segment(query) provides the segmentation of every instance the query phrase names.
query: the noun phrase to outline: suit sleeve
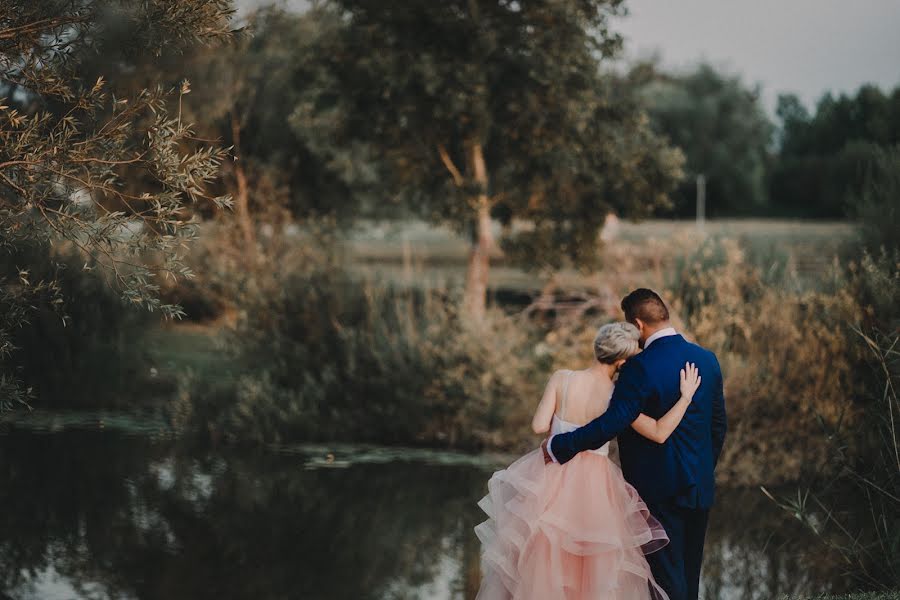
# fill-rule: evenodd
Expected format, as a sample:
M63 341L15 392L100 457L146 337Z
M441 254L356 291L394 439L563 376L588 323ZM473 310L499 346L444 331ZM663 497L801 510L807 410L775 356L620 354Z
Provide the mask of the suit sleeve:
M712 418L711 423L714 463L717 464L720 455L723 447L727 429L727 418L725 406L723 377L721 371L718 361L714 356L715 365L717 372L717 377L715 381L715 387L713 391L712 406Z
M554 435L551 440L551 453L557 462L563 465L580 452L599 448L629 427L641 412L650 393L647 385L643 367L636 361L628 361L622 369L607 411L589 423L572 432Z

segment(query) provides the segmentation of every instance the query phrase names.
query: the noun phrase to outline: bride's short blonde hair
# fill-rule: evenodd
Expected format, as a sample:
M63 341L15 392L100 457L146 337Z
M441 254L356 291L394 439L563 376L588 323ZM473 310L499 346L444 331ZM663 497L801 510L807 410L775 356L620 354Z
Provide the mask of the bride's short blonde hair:
M612 364L621 359L628 359L639 352L639 330L633 325L626 322L615 322L601 326L598 330L593 343L595 357L600 362L606 364Z

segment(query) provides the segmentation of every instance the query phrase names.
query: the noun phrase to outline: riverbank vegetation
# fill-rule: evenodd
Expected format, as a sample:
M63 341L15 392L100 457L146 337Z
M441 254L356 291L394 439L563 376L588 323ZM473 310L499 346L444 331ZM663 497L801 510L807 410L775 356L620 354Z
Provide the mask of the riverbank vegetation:
M887 277L891 265L867 257L858 264L836 256L819 274L797 273L790 254L764 258L753 253L756 244L709 237L686 230L674 239L621 241L604 251L602 270L548 277L542 290L522 305L497 305L474 332L458 317L459 297L451 284L422 286L375 277L376 266L368 265L369 279L352 265L308 253L308 247L281 240L279 271L245 281L239 275L229 280L249 297L238 310L233 332L221 338L246 373L219 381L188 377L181 380L182 398L191 398L190 411L198 430L214 429L236 441L283 441L287 439L339 439L481 447L519 448L534 442L525 424L547 374L556 368L590 363L590 339L597 325L618 317L618 298L639 279L667 292L682 330L717 351L727 371L733 431L722 465L722 477L734 484L782 483L828 461L818 417L833 426L853 413L847 399L857 387L854 366L862 353L846 325L865 312L860 297L876 277ZM770 457L788 447L795 458L770 465Z
M386 93L407 122L391 134L392 146L444 103L457 68L433 71L429 61L458 66L478 62L467 53L427 58L411 72L423 89L398 76L392 61L408 47L385 47L368 93L357 98L353 79L333 79L360 69L355 30L396 31L404 26L403 13L370 13L347 1L296 15L271 8L248 18L256 35L213 50L190 46L129 69L113 68L115 90L139 90L148 80L190 75L194 83L175 86L183 125L170 133L233 145L234 159L223 165L220 181L209 178L220 154L212 147L191 172L215 194L180 209L195 222L178 230L197 242L167 267L168 253L113 231L130 218L128 210L97 223L119 254L133 252L142 263L117 290L131 304L148 299L152 308L183 311L190 326L165 325L163 332L184 332L208 349L196 365L175 334L169 338L100 289L109 269L84 252L86 237L74 231L34 254L12 249L3 262L9 290L41 290L41 301L20 302L22 327L9 327L7 374L49 406L160 405L175 427L246 443L336 439L478 448L520 448L534 442L523 425L548 371L589 361L588 338L598 324L618 317L617 298L638 284L664 290L685 333L718 352L727 371L734 428L722 465L723 479L740 484L785 482L829 463L816 419L833 428L854 418L845 398L854 393L861 351L848 324L870 325L895 277L893 259L881 251L894 223L889 175L896 152L882 149L879 184L853 196L853 215L865 224L866 255L855 250L850 225L799 239L801 228L762 221L754 227L689 233L690 227L610 223L597 235L610 210L639 217L675 199L684 210L688 179L707 163L711 198L721 197L720 214L754 214L726 207L725 198L744 207L759 205L766 162L779 160L762 141L771 131L754 90L705 66L690 74L665 74L655 65L635 65L627 76L608 74L603 66L616 58L622 41L610 27L620 3L599 3L594 14L566 13L567 24L603 51L592 58L523 34L517 19L556 18L550 5L532 14L497 13L495 34L522 35L508 50L552 62L562 53L579 69L595 71L558 118L575 127L585 118L610 129L605 137L590 129L548 145L496 145L525 123L538 127L530 108L486 105L484 82L513 72L506 61L466 75L465 96L430 133L428 159L412 165L413 147L398 155L382 153L387 122L357 129L361 107L377 107ZM711 115L682 114L678 100L706 90L717 99L706 107L723 123L735 122L734 105L753 113L751 154L730 161L749 166L729 184L728 160L708 163L710 133L681 125L713 119ZM815 147L813 129L849 139L884 118L893 101L883 96L853 129L833 127L827 115L806 118L796 109L781 130L783 148ZM448 251L415 252L404 232L419 223L445 234ZM399 230L396 242L358 253L366 222ZM92 48L61 72L77 84L100 69ZM563 103L555 87L528 81L516 97ZM466 24L422 8L432 30L451 35ZM347 64L334 64L324 48L345 47ZM637 146L591 143L620 137L644 140ZM594 164L584 153L623 165L629 169ZM140 173L122 170L121 181L141 183ZM228 195L235 199L234 217L220 208ZM495 39L487 35L479 51L490 52ZM131 120L162 132L156 120ZM769 463L780 448L792 458ZM58 365L48 378L40 373L45 364ZM410 40L428 50L429 38Z
M346 441L483 450L519 450L537 445L526 425L546 379L554 369L590 364L590 340L598 325L621 317L617 301L634 286L654 286L668 299L680 330L718 354L725 374L731 428L718 473L723 485L804 485L798 501L774 498L820 534L860 587L900 586L897 369L900 92L862 86L854 95L825 95L811 112L792 96L782 96L774 123L760 106L760 91L706 64L678 73L653 64L623 64L616 20L624 16L622 1L393 3L331 0L297 14L267 7L245 17L253 36L239 35L226 0L122 3L121 15L85 1L47 19L48 4L12 3L23 10L0 18L1 62L9 67L0 89L0 383L0 410L113 407L153 411L184 437L249 445ZM699 177L706 178L710 222L623 222L631 218L693 216ZM853 490L872 518L827 498L835 486ZM771 219L834 218L830 224Z
M824 446L828 451L829 469L809 474L795 497L775 499L820 537L824 545L839 556L853 586L863 589L900 589L900 437L897 426L900 416L900 348L900 251L896 237L884 237L878 219L890 223L900 192L896 173L885 170L870 181L866 200L881 208L870 213L872 221L864 226L863 232L875 232L871 237L864 237L864 246L881 248L878 253L864 258L855 274L859 282L856 294L862 301L862 315L852 322L851 346L860 354L854 361L854 394L849 398L855 416L829 429L829 438ZM893 168L898 157L886 155L881 164L884 169Z

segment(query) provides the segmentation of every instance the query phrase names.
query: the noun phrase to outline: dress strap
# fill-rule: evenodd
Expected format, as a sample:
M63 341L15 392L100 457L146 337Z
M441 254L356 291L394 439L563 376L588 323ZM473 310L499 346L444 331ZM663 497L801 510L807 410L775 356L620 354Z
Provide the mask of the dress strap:
M565 419L566 415L565 408L566 410L566 403L569 384L573 371L571 370L567 370L563 388L561 403L560 408L560 418Z

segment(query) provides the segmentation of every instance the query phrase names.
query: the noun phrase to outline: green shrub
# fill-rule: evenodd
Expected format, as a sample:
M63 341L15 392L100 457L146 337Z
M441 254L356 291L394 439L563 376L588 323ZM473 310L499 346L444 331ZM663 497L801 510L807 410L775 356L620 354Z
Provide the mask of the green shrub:
M794 499L776 500L820 537L825 548L842 558L848 580L867 589L895 589L900 587L900 433L897 425L900 421L900 328L900 305L897 301L900 263L895 252L890 254L884 248L878 256L863 255L858 267L852 270L846 286L859 301L860 311L846 320L855 331L845 354L854 374L856 386L842 388L857 417L829 430L827 449L831 468L828 473L814 473Z
M69 408L107 406L135 400L133 395L124 393L138 388L144 375L140 339L142 332L153 319L144 309L127 306L97 271L89 270L80 254L73 250L58 250L52 255L47 247L36 245L7 248L0 258L0 276L6 283L7 290L14 286L28 295L28 310L17 315L8 328L10 351L3 359L5 368L33 391L37 407L58 406ZM22 301L9 306L22 306Z
M865 252L859 260L850 264L852 289L862 308L858 321L869 329L873 327L885 331L896 331L900 325L900 249L889 250L883 247L875 253Z
M279 271L261 271L245 279L237 324L229 343L243 371L230 387L200 382L190 383L194 418L236 440L275 441L318 439L433 444L469 447L518 445L523 440L546 373L535 360L532 328L519 320L493 310L477 325L462 317L456 299L441 291L424 291L353 278L338 262L324 260L321 255L290 251L272 258Z
M871 252L876 253L883 249L889 252L897 251L900 246L900 174L900 146L879 150L867 175L866 184L861 192L854 197L852 213L859 221L862 240L865 247Z
M860 314L859 306L840 273L825 278L813 289L796 283L786 270L777 281L770 270L749 262L742 247L732 240L708 239L675 260L669 273L668 296L674 312L689 335L716 353L724 371L730 427L728 436L718 475L732 484L754 485L762 481L775 485L795 481L806 471L816 471L829 465L825 433L819 423L831 428L854 416L846 397L855 389L854 356L860 354L845 323Z

